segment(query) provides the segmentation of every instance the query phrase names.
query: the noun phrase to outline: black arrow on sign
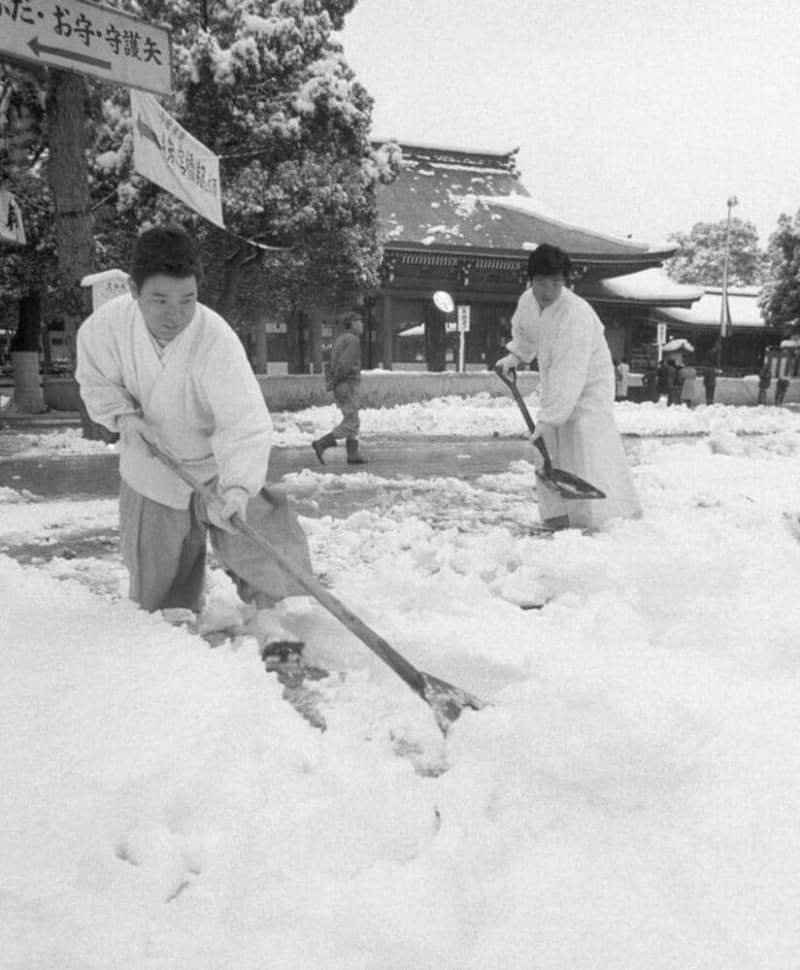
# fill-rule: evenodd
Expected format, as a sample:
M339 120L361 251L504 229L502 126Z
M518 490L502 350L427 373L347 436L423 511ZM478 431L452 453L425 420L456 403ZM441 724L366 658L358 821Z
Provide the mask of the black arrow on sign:
M141 116L137 116L136 121L136 126L140 137L150 140L160 149L162 148L154 131L146 122L142 120Z
M38 38L34 38L27 44L37 57L44 55L55 56L66 59L80 62L107 70L111 70L111 62L70 51L42 44L39 42Z

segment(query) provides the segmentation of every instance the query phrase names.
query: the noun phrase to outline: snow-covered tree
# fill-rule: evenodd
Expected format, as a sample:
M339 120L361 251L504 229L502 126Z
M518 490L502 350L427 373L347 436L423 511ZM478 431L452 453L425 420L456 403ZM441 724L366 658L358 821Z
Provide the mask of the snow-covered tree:
M678 253L664 264L665 271L679 283L720 286L723 280L727 226L727 219L716 222L697 222L689 233L673 233L667 239L680 247ZM730 227L728 282L732 285L758 285L763 281L766 262L765 254L759 248L757 229L751 222L732 217Z
M768 277L761 296L760 304L767 324L776 327L784 327L787 331L797 327L800 317L800 209L793 218L785 214L780 215L777 228L770 238L767 251L769 262Z
M236 325L248 316L248 306L262 313L288 314L317 305L344 306L376 290L381 257L376 220L375 187L396 174L400 151L393 146L375 150L369 140L372 100L350 70L335 35L355 0L228 0L204 5L170 0L141 0L124 4L131 13L167 25L172 32L176 94L162 103L181 125L220 157L225 231L217 229L134 173L130 161L130 119L119 91L103 103L107 147L98 155L93 174L97 185L118 186L115 226L174 218L192 227L202 239L208 278L202 297ZM288 247L282 252L261 250L252 243ZM113 247L113 233L101 232L101 244Z
M24 225L29 245L22 247L15 246L0 250L0 300L6 307L32 290L42 289L46 284L48 266L54 265L55 254L52 236L52 204L41 163L46 150L45 101L42 72L18 68L0 60L0 185L8 189L16 198L24 214Z
M130 108L126 88L89 81L89 186L94 217L96 269L125 265L133 235L146 224L173 218L195 231L202 241L208 277L202 297L227 315L234 325L268 313L287 314L319 305L346 305L376 289L381 255L377 234L375 190L380 181L394 178L400 157L396 145L374 150L369 141L372 101L347 64L335 35L356 0L118 0L109 4L140 19L167 27L172 37L174 94L161 102L183 127L221 157L223 208L227 231L218 230L133 170ZM21 72L33 80L42 118L45 114L47 71ZM0 100L0 125L17 126ZM258 243L287 247L280 252L258 249ZM28 158L36 153L31 139Z
M24 246L7 246L0 249L0 317L8 329L15 330L10 350L15 354L15 398L22 407L31 411L43 411L45 406L38 375L38 357L42 316L42 294L56 284L56 257L52 227L52 206L48 186L42 175L41 159L45 151L45 98L42 91L41 72L19 69L9 64L0 63L0 186L11 192L24 213L23 221L28 244Z
M28 402L28 409L43 409L38 376L38 352L43 312L58 315L70 339L91 308L90 296L80 285L80 280L95 268L94 245L87 166L91 125L86 113L88 89L85 79L78 74L34 67L18 67L7 61L0 63L0 182L5 183L21 204L28 246L0 254L0 300L17 299L19 308L13 347L26 355L15 367L15 400ZM87 437L102 437L104 433L82 409L82 426Z

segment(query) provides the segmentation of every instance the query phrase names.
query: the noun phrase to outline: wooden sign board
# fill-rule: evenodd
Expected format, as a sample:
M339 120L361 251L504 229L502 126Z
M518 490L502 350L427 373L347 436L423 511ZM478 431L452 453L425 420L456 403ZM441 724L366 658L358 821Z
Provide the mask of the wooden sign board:
M107 81L166 95L172 91L170 36L166 29L146 23L112 9L79 0L0 0L0 55L90 75Z

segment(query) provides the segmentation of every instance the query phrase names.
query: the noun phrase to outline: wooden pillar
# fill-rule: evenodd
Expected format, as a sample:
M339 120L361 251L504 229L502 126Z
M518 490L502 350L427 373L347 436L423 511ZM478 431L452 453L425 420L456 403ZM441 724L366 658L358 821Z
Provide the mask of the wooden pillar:
M372 369L376 366L377 354L376 309L375 301L372 298L365 301L363 308L364 324L364 338L362 342L362 356L365 369Z
M446 370L446 344L445 315L431 302L426 301L424 310L425 330L425 346L426 366L428 371L439 372Z
M314 307L310 312L308 321L309 335L309 362L311 365L311 372L316 373L323 373L322 337L321 333L324 312L320 307Z
M382 314L380 336L380 354L382 367L387 370L391 370L393 363L393 337L392 314L392 298L386 293L383 298Z
M267 346L266 323L262 321L256 324L253 331L254 343L253 365L255 373L260 374L266 374L268 370Z

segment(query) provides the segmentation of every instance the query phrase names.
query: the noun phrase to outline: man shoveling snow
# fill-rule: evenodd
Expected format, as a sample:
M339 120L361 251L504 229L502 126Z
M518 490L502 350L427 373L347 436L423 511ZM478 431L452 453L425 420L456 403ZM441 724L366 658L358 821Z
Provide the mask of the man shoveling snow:
M76 377L91 419L120 434L120 537L122 556L130 577L129 596L145 610L188 610L199 614L203 605L207 538L250 609L248 626L265 654L284 653L287 643L303 646L283 625L273 609L285 597L304 593L277 563L268 560L231 522L237 514L306 571L311 572L307 540L284 495L265 486L272 436L272 422L259 386L238 338L222 317L197 301L203 276L198 246L181 227L155 227L138 235L131 258L130 293L116 298L96 310L79 329ZM150 451L148 440L179 460L199 481L212 485L216 500L207 502Z

